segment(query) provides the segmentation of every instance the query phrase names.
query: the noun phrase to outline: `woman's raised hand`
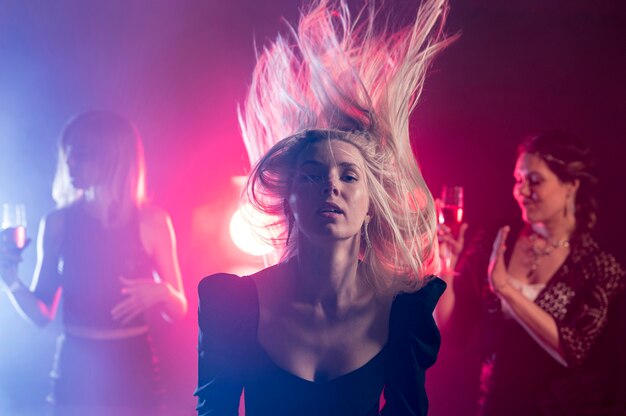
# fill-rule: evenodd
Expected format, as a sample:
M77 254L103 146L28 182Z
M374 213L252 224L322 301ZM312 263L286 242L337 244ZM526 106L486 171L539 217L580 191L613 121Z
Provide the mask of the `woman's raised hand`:
M437 235L440 248L440 253L442 257L442 262L444 266L443 274L447 272L453 274L460 255L463 250L465 233L468 227L468 223L464 223L460 226L458 238L455 238L450 228L444 224L438 224L438 230Z
M18 279L17 266L22 260L21 253L30 243L32 239L27 239L23 247L21 248L17 248L12 244L4 244L4 236L0 241L0 279L8 286L13 285Z
M510 228L509 226L505 226L500 228L494 241L488 269L488 277L490 288L495 294L499 294L503 288L507 287L509 278L504 259L504 254L506 251L506 245L505 245Z

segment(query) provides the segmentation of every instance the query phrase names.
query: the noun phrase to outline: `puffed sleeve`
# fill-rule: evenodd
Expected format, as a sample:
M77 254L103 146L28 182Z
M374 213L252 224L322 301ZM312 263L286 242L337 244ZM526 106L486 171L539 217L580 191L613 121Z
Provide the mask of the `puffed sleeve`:
M593 346L606 326L609 309L612 302L625 288L625 271L612 255L604 252L599 252L582 263L576 273L580 273L585 278L586 284L582 289L577 291L564 319L557 321L560 342L567 363L575 366L584 362Z
M246 352L247 346L252 345L251 341L255 335L256 322L255 307L257 301L253 284L249 279L227 274L217 274L203 279L198 286L199 300L198 322L199 326L198 359L198 385L194 394L198 397L197 411L199 416L209 415L214 416L237 416L240 397L243 389Z
M381 412L382 416L405 416L426 415L428 408L428 402L424 386L425 380L425 371L435 363L440 345L440 334L433 317L433 310L438 300L446 288L446 283L436 277L420 290L414 293L398 295L394 301L391 312L389 334L389 354L387 358L385 373L385 387L384 391L385 405Z

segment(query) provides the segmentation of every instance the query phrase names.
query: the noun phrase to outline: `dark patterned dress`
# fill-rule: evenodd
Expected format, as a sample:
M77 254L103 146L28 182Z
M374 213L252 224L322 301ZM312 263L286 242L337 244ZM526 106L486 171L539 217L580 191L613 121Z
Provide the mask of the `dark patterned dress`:
M603 251L589 234L585 233L574 237L569 257L533 301L555 319L567 367L561 365L538 345L516 321L501 315L493 327L497 335L492 356L483 367L484 415L626 415L626 371L624 353L626 349L625 272L613 256Z
M469 246L459 265L460 275L455 278L456 305L448 327L443 329L442 366L439 383L434 389L441 389L447 380L461 377L466 384L457 386L464 395L474 399L476 406L471 406L467 399L462 413L434 412L435 416L450 414L472 414L468 409L487 416L515 415L626 415L626 310L625 271L613 256L603 251L589 233L575 234L571 242L571 251L564 263L533 300L555 319L567 366L561 364L551 356L509 315L504 313L498 299L489 291L486 278L488 260L494 233L481 233ZM506 246L513 247L517 233L511 233ZM445 359L465 356L465 364L459 359L453 365Z

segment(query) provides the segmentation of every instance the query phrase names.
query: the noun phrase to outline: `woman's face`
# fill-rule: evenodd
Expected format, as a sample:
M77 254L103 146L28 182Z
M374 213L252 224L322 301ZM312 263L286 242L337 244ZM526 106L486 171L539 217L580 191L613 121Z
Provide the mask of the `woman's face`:
M365 164L361 152L353 145L344 141L331 139L315 142L307 147L299 154L288 200L288 206L294 216L295 224L301 233L310 240L323 242L329 239L344 239L359 238L362 226L368 215L369 203L369 195L365 173Z
M97 149L86 141L74 140L66 145L64 151L66 155L70 179L74 188L84 190L97 185L102 181L102 170L100 160Z
M571 204L575 197L576 186L572 183L563 182L553 173L543 159L536 155L527 153L521 153L517 160L514 173L515 183L513 190L513 194L522 212L523 220L528 223L549 222L563 218L566 205Z

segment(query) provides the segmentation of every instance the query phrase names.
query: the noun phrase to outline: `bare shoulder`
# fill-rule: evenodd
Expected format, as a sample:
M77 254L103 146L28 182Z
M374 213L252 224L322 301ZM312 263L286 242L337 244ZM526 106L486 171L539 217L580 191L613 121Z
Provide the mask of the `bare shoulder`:
M164 250L169 250L173 243L174 233L169 214L164 209L154 206L146 206L139 209L139 222L140 236L143 244L148 254L153 255Z
M153 237L157 239L167 238L169 236L173 236L174 232L171 218L167 211L157 206L146 206L139 209L139 218L141 233L147 236Z

